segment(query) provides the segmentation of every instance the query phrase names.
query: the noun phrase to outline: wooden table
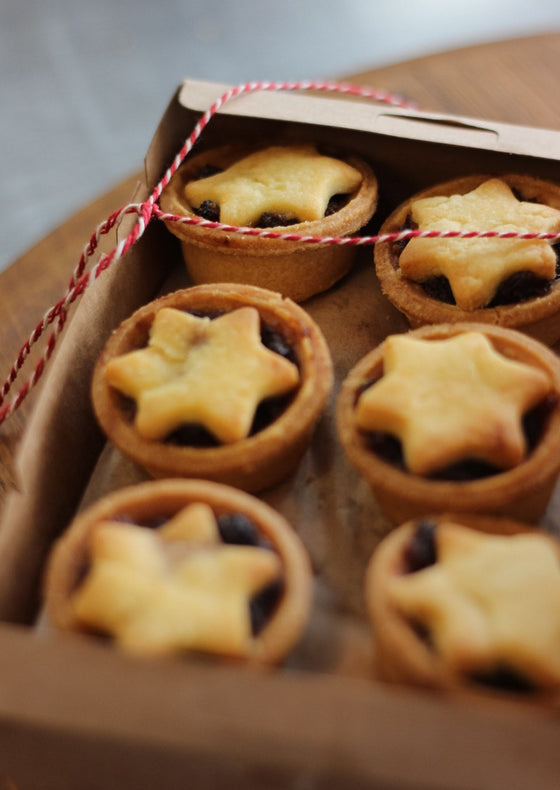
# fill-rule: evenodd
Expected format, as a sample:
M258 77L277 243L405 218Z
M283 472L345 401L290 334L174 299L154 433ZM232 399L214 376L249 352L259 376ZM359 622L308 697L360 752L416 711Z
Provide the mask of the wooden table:
M560 69L560 33L510 40L446 52L354 75L344 75L345 81L386 89L414 99L425 109L528 125L560 129L560 107L557 100L558 80ZM0 274L0 379L4 380L20 347L46 310L64 294L70 276L83 246L99 223L130 199L138 176L132 175L115 186L57 228ZM11 460L36 393L32 393L21 409L0 428L0 506L13 479Z

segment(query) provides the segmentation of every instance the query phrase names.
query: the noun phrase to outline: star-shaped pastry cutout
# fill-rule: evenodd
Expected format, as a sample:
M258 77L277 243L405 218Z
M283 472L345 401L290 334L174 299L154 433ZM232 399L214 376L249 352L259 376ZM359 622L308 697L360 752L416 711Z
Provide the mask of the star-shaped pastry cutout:
M204 425L221 443L230 443L248 437L257 407L263 399L291 392L298 385L299 373L297 366L282 356L266 348L261 341L259 312L253 307L243 307L213 319L195 316L173 308L163 308L157 312L152 325L149 342L146 347L112 359L105 368L105 377L109 384L136 401L135 426L142 437L153 440L163 439L184 424Z
M264 548L222 544L214 515L208 506L201 503L188 506L158 530L127 523L109 521L98 524L90 541L90 566L86 577L72 597L74 615L81 624L111 635L125 649L144 654L160 654L190 649L237 656L246 655L251 641L250 600L253 595L281 574L281 562L276 552Z
M317 220L324 216L329 200L334 194L348 194L354 192L360 185L362 177L359 171L341 160L319 154L312 145L295 146L273 146L250 154L219 173L205 178L189 182L185 188L185 196L189 204L195 209L208 199L220 207L220 222L237 226L250 226L255 224L264 213L282 214L302 221Z
M477 237L472 239L411 239L399 257L399 266L403 276L417 282L421 282L441 274L447 278L457 305L468 311L484 307L491 301L501 282L516 272L529 271L539 277L549 280L554 279L556 270L556 254L547 240L494 239ZM560 230L560 211L544 204L519 201L506 183L499 179L490 179L472 191L463 195L439 196L416 200L411 205L411 217L420 230L459 231L536 232L556 232Z
M448 339L428 340L401 335L387 337L384 355L384 376L361 394L357 404L355 416L357 426L364 431L380 431L394 435L401 440L406 467L414 474L424 475L439 471L456 462L467 459L483 460L502 469L517 465L525 457L526 445L522 424L523 414L543 399L551 389L549 378L541 369L507 358L495 350L487 338L479 332L464 332Z
M393 578L389 592L391 602L407 617L426 626L437 653L450 668L459 672L486 672L501 666L516 670L529 679L539 680L544 685L560 683L560 565L557 551L547 537L535 533L506 536L488 535L448 522L436 532L438 562L420 571Z

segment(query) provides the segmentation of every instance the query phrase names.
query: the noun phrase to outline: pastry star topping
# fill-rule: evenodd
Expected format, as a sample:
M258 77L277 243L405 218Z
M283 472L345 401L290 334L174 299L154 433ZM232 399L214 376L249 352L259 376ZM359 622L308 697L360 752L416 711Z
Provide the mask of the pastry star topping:
M401 440L406 466L414 474L425 475L441 470L458 461L468 459L482 460L502 468L514 467L525 457L526 445L522 425L523 414L543 399L551 391L551 381L541 369L507 358L498 352L481 332L465 332L444 340L425 340L402 335L391 336L386 340L383 377L363 392L358 401L355 416L358 427L365 431L380 431L394 435Z
M253 307L243 307L213 319L195 316L173 308L162 308L155 316L147 346L111 360L105 368L106 380L115 388L136 401L135 426L142 437L155 440L163 439L183 424L201 424L223 443L230 443L248 437L257 407L262 400L273 396L286 394L298 386L299 372L296 365L264 346L261 341L259 312Z
M334 194L349 194L359 187L362 177L358 170L340 160L319 154L312 145L290 146L273 146L256 152L245 157L218 174L190 182L185 188L185 196L190 206L197 207L208 199L220 207L220 222L240 226L250 226L257 222L263 213L283 214L301 221L318 220L324 216L329 200Z
M278 577L281 571L280 559L275 552L260 547L228 545L221 543L215 518L210 508L203 504L193 504L186 507L158 531L128 523L101 522L92 534L90 546L90 568L84 581L74 594L72 601L75 616L83 625L112 635L122 647L142 654L157 654L190 649L240 656L246 655L251 638L250 597Z
M436 532L438 562L418 572L393 578L389 592L392 603L407 617L426 626L436 650L446 664L458 672L490 672L498 667L513 668L524 676L546 685L560 684L560 565L557 551L546 537L536 534L521 534L505 537L478 533L465 527L448 522Z
M420 283L441 274L447 278L458 306L466 311L485 307L492 299L500 283L515 272L529 271L539 277L549 280L554 279L556 270L556 254L547 240L495 239L477 237L472 239L411 239L400 256L399 265L403 276ZM490 179L472 191L463 195L439 196L416 200L411 205L412 218L420 230L458 231L539 232L556 232L560 230L560 211L543 204L518 201L507 184L499 179Z

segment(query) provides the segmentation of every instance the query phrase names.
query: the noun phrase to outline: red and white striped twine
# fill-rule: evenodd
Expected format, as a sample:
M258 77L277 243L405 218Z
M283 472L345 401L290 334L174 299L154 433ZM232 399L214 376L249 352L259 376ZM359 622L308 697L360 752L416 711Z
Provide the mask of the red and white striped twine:
M348 237L308 236L270 230L266 230L250 227L237 227L195 217L177 215L163 212L156 206L153 213L159 219L187 224L200 225L206 227L240 234L309 244L363 246L408 240L412 238L491 238L510 239L515 238L527 240L560 240L560 233L502 231L450 230L446 231L428 230L404 230L385 234Z
M185 217L162 212L157 203L163 190L202 134L209 121L226 103L243 94L258 91L304 91L308 90L349 94L399 107L416 108L416 103L384 90L333 82L300 81L296 82L251 82L233 87L220 96L201 117L167 170L146 201L142 203L131 203L114 212L98 226L83 249L64 296L46 312L20 350L0 390L0 424L7 420L19 407L40 378L62 332L71 306L104 271L121 259L140 238L153 218L199 225L224 231L309 244L360 246L418 238L509 238L559 240L560 234L483 231L429 231L409 230L376 236L338 237L317 237L250 228L241 228L207 220L199 217ZM90 270L86 271L87 264L95 252L101 239L130 214L136 215L137 219L130 233L108 253L101 255L98 261ZM32 348L51 324L55 326L45 343L44 351L31 375L11 401L4 402L19 374Z

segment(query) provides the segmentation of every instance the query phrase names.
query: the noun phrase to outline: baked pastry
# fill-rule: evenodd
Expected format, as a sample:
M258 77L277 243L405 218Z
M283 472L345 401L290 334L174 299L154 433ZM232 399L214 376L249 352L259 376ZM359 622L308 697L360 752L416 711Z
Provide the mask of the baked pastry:
M381 679L458 692L517 693L524 699L557 699L560 680L560 547L556 538L513 520L458 514L443 514L410 521L400 526L384 538L372 556L366 573L365 596L374 632L376 672Z
M423 327L401 335L392 335L357 363L343 383L337 406L338 431L348 459L369 483L382 510L395 523L453 507L459 511L512 515L532 523L538 520L545 509L560 469L560 362L554 353L542 344L518 331L481 324L449 324Z
M325 154L312 144L273 144L264 148L234 144L206 151L187 159L174 175L161 196L160 203L163 212L181 216L196 216L229 225L251 227L316 237L342 237L355 233L367 223L374 213L377 203L377 179L368 164L357 157ZM300 302L329 288L350 270L355 256L355 247L323 245L246 235L198 225L167 221L167 228L180 239L187 268L195 283L220 282L242 282L268 288Z
M374 255L376 271L382 290L388 298L407 318L413 328L426 324L466 321L486 322L519 329L550 345L560 339L560 285L558 280L556 248L547 240L499 239L476 237L471 239L417 238L402 242L376 244ZM424 190L404 202L383 223L379 232L384 234L406 229L449 231L479 231L555 233L560 231L560 185L523 175L508 174L497 177L477 175L456 179Z
M81 513L57 541L50 556L45 579L45 597L48 622L59 630L110 636L120 648L143 655L164 655L188 652L207 653L265 663L278 663L298 641L307 621L311 597L311 573L306 551L290 525L273 509L245 492L207 481L160 480L127 487L106 496Z
M120 450L154 477L194 477L215 480L253 491L273 485L292 471L305 449L332 387L332 364L329 351L320 329L301 307L277 294L251 286L222 284L197 286L167 295L139 309L113 332L94 370L92 389L93 408L105 433Z

